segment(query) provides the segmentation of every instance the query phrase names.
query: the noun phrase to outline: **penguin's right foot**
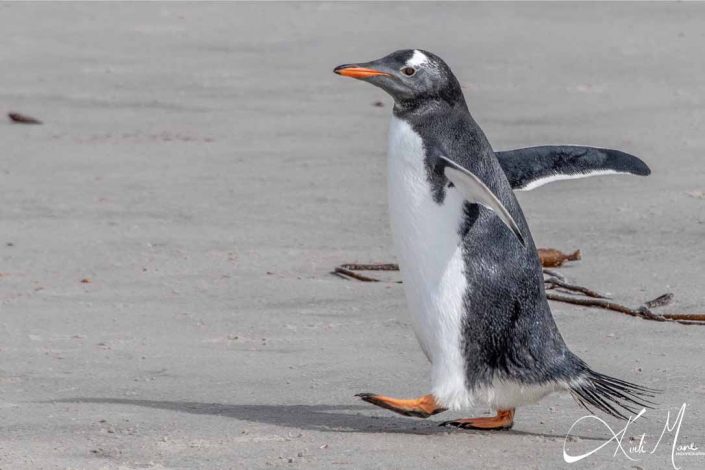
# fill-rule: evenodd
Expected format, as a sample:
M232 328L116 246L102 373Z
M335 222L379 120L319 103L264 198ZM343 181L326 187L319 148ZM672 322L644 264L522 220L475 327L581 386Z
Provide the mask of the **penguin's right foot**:
M515 409L497 410L496 416L492 417L468 418L442 422L438 426L452 426L464 429L489 430L508 430L512 428Z
M374 405L387 409L405 416L424 418L446 411L447 408L439 407L433 395L429 394L413 399L398 399L370 393L361 393L354 395L365 401Z

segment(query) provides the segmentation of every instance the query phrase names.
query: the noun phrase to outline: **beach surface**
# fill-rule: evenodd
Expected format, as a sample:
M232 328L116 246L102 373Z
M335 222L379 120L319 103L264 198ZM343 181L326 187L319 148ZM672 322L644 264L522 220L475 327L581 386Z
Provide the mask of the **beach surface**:
M560 182L518 195L538 246L581 251L584 259L560 271L573 282L612 294L617 302L635 307L667 291L676 297L662 312L704 313L705 221L705 4L361 4L0 3L0 444L0 469L412 469L705 468L705 456L674 455L672 432L649 455L666 423L686 404L676 444L705 448L704 327L645 321L613 312L552 303L553 314L569 347L598 371L661 390L656 408L628 427L620 450L615 443L570 466L563 459L598 447L626 426L610 418L575 421L588 414L567 395L555 395L518 411L513 431L488 433L439 428L440 421L488 413L483 409L438 415L426 420L406 418L361 402L353 395L365 391L410 398L429 392L429 367L409 325L402 287L394 282L366 283L342 280L329 272L343 262L394 262L386 202L386 135L392 102L381 90L332 74L335 65L378 58L398 48L424 48L444 57L461 81L471 111L496 149L572 143L621 149L644 159L653 171L650 177L610 176ZM37 118L43 125L15 124L5 117L11 110ZM643 433L645 453L633 452Z

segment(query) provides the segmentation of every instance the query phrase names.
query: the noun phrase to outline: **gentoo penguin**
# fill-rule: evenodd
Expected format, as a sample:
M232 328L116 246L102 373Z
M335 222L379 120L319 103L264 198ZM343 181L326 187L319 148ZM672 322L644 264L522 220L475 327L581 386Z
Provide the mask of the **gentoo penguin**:
M427 417L448 409L459 410L482 404L496 411L496 416L453 420L442 424L465 428L488 429L511 429L516 407L535 402L554 391L568 391L584 407L593 407L618 418L634 412L634 406L648 406L653 390L596 372L567 348L558 330L545 297L541 267L529 228L508 179L484 134L470 114L458 81L442 58L422 50L401 50L373 62L341 65L333 71L340 75L360 79L383 89L395 99L388 146L388 184L391 224L413 328L424 353L431 363L432 392L415 399L398 399L371 393L358 394L365 401L407 416Z

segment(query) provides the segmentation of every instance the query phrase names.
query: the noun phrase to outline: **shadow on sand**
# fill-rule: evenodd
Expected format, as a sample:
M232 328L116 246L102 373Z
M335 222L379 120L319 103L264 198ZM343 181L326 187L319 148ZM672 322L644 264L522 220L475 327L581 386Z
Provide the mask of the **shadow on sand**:
M451 432L486 433L487 431L462 431L437 426L439 422L397 417L379 417L359 414L360 410L369 410L370 406L358 405L240 405L178 401L166 401L114 398L93 398L88 397L57 400L50 403L78 403L107 404L142 407L202 415L222 416L251 422L281 426L306 430L329 432L392 433L427 435L440 434ZM535 436L553 439L564 439L565 435L558 435L511 430L499 432L510 435ZM581 437L589 440L601 438Z

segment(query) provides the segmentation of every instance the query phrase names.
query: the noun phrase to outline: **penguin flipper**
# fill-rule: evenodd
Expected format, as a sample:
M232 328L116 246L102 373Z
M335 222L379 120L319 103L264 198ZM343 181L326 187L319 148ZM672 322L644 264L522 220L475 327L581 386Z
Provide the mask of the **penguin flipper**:
M513 189L527 191L554 181L609 174L631 174L643 176L648 176L652 172L647 165L640 159L632 155L616 150L591 147L575 146L539 146L498 152L494 152Z
M444 156L440 155L439 158L445 163L443 172L447 179L461 191L468 202L479 204L493 211L514 233L525 247L525 241L514 219L501 202L483 182L476 175Z

